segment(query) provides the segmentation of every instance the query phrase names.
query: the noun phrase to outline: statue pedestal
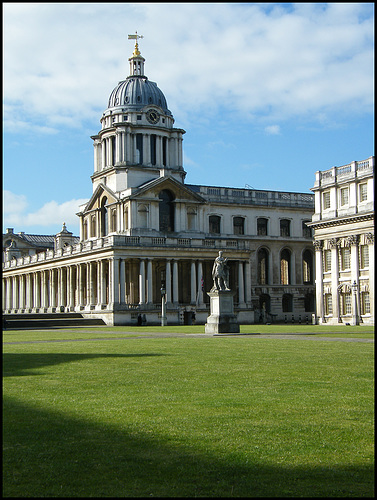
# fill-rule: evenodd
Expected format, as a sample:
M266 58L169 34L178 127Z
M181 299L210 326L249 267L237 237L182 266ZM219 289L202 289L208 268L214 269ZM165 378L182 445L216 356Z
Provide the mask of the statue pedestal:
M233 299L234 293L230 291L224 291L218 290L213 292L208 292L208 296L210 297L210 316L208 316L205 326L205 333L211 334L222 333L240 333L239 323L238 325L237 317L234 313Z

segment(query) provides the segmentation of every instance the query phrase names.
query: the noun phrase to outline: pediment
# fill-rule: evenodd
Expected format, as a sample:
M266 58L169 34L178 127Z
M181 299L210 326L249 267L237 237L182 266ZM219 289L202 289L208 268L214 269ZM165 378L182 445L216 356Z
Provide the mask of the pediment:
M201 196L190 189L183 184L172 177L162 177L150 181L139 187L139 189L129 197L132 199L158 198L161 191L165 189L170 190L174 195L176 201L200 203L206 203L206 200Z
M107 204L117 203L119 199L115 193L108 187L101 183L97 187L92 196L85 207L84 212L94 210L100 208L104 196L107 198Z

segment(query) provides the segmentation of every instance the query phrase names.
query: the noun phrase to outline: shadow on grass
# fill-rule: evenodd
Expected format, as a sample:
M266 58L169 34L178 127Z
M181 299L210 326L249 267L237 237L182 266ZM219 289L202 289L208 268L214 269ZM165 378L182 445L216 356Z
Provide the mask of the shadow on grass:
M8 377L12 376L41 375L41 371L37 370L44 367L84 360L103 358L125 358L159 356L164 356L165 354L156 353L125 354L93 354L59 353L3 353L3 376Z
M8 497L149 497L153 496L168 497L317 497L373 497L373 482L374 472L372 467L350 466L287 467L260 463L257 457L248 464L244 458L226 455L221 459L186 446L178 445L161 436L146 434L143 430L128 427L126 421L122 429L69 417L57 412L37 409L19 402L14 398L6 398L4 402L3 465L3 496Z

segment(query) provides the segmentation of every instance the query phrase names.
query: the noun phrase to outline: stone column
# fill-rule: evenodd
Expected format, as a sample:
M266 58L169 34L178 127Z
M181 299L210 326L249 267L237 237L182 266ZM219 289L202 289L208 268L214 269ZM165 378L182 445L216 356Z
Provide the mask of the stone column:
M25 308L24 291L25 291L24 286L24 275L20 275L19 278L19 308L20 310Z
M119 304L119 258L114 257L112 261L112 267L111 265L112 273L112 288L111 286L113 300L111 301L115 304Z
M29 273L28 275L27 286L27 302L29 310L30 313L34 305L34 299L33 301L34 294L33 296L34 284L34 278L33 273Z
M245 262L245 279L246 303L247 305L251 305L251 270L250 261Z
M132 144L131 135L129 130L126 131L125 142L125 160L127 164L133 163L132 162L133 155L132 152Z
M196 303L197 293L196 272L196 268L195 261L192 261L191 264L191 304L195 304Z
M52 269L49 271L50 285L50 297L49 301L51 310L56 307L56 288L55 271L56 270Z
M145 302L145 260L141 258L140 262L139 271L139 304L144 304Z
M148 258L147 267L147 303L149 304L153 304L153 279L152 264L152 260Z
M173 303L178 305L179 301L179 290L178 285L179 287L178 272L178 264L177 260L174 260L173 263Z
M361 310L360 305L360 291L359 274L360 276L359 267L359 249L358 242L359 244L359 239L358 235L352 235L347 238L347 243L350 247L350 251L351 279L351 284L356 283L356 294L353 290L352 293L354 306L353 307L355 310L353 315L358 318L356 322L359 322Z
M113 138L111 137L110 136L107 140L108 159L108 165L110 166L114 165L113 150L112 143L113 145Z
M371 317L374 323L374 318L375 310L374 301L375 293L374 295L375 278L374 274L375 268L374 244L374 234L369 232L366 236L366 241L368 245L369 259L369 287L370 307L370 311Z
M340 320L340 290L338 289L339 283L339 252L338 248L339 246L339 242L337 238L332 238L327 242L327 246L331 251L331 283L332 297L333 319L337 319L338 323Z
M103 139L101 145L101 160L102 166L101 164L102 169L104 169L107 163L106 152L106 139Z
M42 281L41 290L42 295L41 300L41 305L46 313L49 305L48 296L48 271L42 271L41 274Z
M167 304L171 304L172 302L172 298L171 279L171 262L172 261L168 260L166 262L166 285L165 283L166 289L166 302Z
M294 251L292 251L291 254L291 259L290 278L289 284L292 285L296 285L296 256Z
M120 294L119 301L121 304L125 303L125 259L121 258L120 261L119 282L120 280Z
M150 165L151 163L150 144L150 134L143 133L143 146L142 144L143 151L143 164L146 165Z
M198 261L197 271L197 275L198 295L198 303L197 303L199 307L203 305L204 304L203 297L202 283L202 279L204 279L203 272L203 265L202 261Z
M323 242L317 239L314 243L315 250L316 272L316 314L320 323L324 322L323 284L323 253L322 255Z
M17 293L17 286L16 277L14 276L11 278L12 282L12 290L11 309L17 309L18 302Z
M239 260L238 267L238 271L239 291L239 301L238 303L239 307L245 307L245 303L244 296L245 296L244 291L244 277L243 262ZM229 287L229 282L228 285Z
M35 274L35 284L34 288L35 308L40 308L41 306L41 293L40 278L40 274L41 273L37 272Z
M78 274L78 283L79 301L78 299L79 305L78 303L80 311L84 306L84 274L83 264L78 264L78 270L77 268Z
M73 312L75 310L76 302L77 279L77 270L76 266L71 266L70 269L70 308Z

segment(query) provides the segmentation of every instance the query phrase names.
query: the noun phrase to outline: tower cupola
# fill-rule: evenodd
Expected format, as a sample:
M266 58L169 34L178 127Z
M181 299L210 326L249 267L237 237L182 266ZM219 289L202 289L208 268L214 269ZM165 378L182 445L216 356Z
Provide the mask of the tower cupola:
M144 73L144 66L145 60L139 49L138 40L143 37L136 32L135 36L129 34L128 39L136 40L132 56L128 59L130 66L130 75L124 80L120 81L112 91L109 98L107 108L103 113L101 119L101 130L96 136L92 136L94 143L94 174L92 178L94 192L100 183L105 185L115 193L124 192L127 188L136 187L156 178L169 175L183 183L186 173L183 168L182 138L185 131L174 127L174 118L168 107L166 98L155 82L150 81Z

